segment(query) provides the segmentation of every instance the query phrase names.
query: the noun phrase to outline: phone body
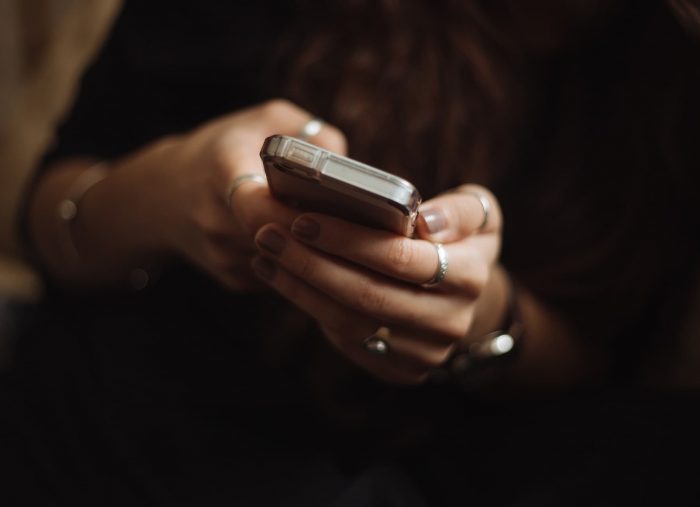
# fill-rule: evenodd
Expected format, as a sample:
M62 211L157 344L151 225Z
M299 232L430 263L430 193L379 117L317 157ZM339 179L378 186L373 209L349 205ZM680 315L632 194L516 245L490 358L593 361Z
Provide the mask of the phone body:
M265 140L260 153L272 194L283 202L303 211L310 211L328 214L359 224L395 232L409 237L413 236L421 198L420 193L410 182L392 174L324 149L291 136L273 135Z

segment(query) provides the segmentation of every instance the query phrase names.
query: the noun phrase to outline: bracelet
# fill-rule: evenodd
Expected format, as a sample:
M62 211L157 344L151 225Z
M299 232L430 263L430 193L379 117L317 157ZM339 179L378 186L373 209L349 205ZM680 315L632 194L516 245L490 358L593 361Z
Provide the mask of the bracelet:
M503 371L516 357L525 333L520 314L517 298L517 290L512 282L505 321L502 329L489 333L469 345L466 350L459 350L450 356L446 363L435 371L432 379L440 383L448 382L468 391L472 391L499 378Z
M79 213L79 206L80 202L86 193L96 184L106 178L109 172L107 166L103 161L90 167L81 173L74 181L68 190L66 198L59 202L57 209L57 215L62 227L66 230L63 236L62 249L63 255L73 263L78 263L82 260L74 236L74 225Z
M79 213L79 204L87 192L95 185L106 178L109 173L108 165L104 162L99 162L83 171L74 181L67 192L68 196L59 202L57 209L58 218L65 230L63 237L62 248L63 255L75 264L81 263L82 259L74 235L74 225ZM128 275L128 284L134 291L139 291L147 287L151 281L151 274L144 268L138 267L131 270Z

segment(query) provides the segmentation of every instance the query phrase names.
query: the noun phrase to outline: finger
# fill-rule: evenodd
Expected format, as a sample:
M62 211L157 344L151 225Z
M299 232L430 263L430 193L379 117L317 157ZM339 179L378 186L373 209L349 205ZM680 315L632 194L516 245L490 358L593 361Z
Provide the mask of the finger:
M380 363L376 363L383 367L388 362L399 366L402 371L409 374L413 377L420 377L434 368L443 364L449 357L456 347L457 343L448 343L434 339L428 334L421 333L398 326L380 326L385 330L381 338L387 345L389 349L386 355L379 355ZM360 364L368 362L368 358L376 357L365 348L366 340L376 334L379 328L375 322L373 326L365 325L358 327L358 315L341 308L341 317L337 319L330 325L324 318L332 312L323 306L328 303L338 305L321 294L322 300L314 301L309 306L308 313L313 313L336 346L345 352L354 356Z
M474 300L468 295L459 293L447 294L440 291L429 290L386 277L315 250L293 239L290 233L274 224L268 224L257 233L255 240L262 254L277 261L285 269L335 300L342 305L380 321L418 329L423 329L450 342L462 337L470 322L468 314Z
M428 377L433 366L428 365L425 361L417 361L411 356L406 353L413 341L393 336L388 345L390 350L386 356L377 356L367 351L364 346L364 340L368 335L361 340L354 339L352 346L339 348L344 355L354 363L368 371L385 382L403 385L413 385L423 383ZM336 340L333 332L325 332L332 343Z
M393 335L390 342L391 352L388 356L376 356L367 351L364 346L365 339L374 333L378 326L374 320L347 310L334 301L269 260L259 257L253 260L253 268L264 281L299 308L319 322L329 340L340 352L357 365L385 381L394 383L411 384L423 381L436 360L443 358L445 346L440 348L433 344L427 345L424 350L418 352L419 348L413 340Z
M265 137L275 134L295 136L301 136L302 130L306 123L315 119L313 115L289 101L282 99L275 99L264 104L261 109L260 126ZM323 121L320 129L308 142L343 155L347 153L347 145L345 137L339 129L332 125ZM274 131L271 130L270 125L274 125Z
M288 219L292 215L271 198L269 192L261 191L266 187L251 177L239 183L238 178L245 175L254 175L264 178L264 171L259 151L265 138L272 134L298 135L306 123L313 118L311 114L286 100L273 100L230 117L228 123L224 122L221 133L215 147L215 157L222 172L223 188L230 190L224 196L224 201L244 225L249 232L255 231L264 223L272 221L289 225ZM323 122L321 129L312 139L314 144L338 153L345 154L347 150L345 137L338 128ZM252 206L250 197L262 196L272 200L264 207ZM246 128L234 128L240 124L244 124Z
M429 241L411 239L389 232L360 225L326 215L315 213L306 213L296 218L291 227L292 234L299 240L325 252L378 272L418 285L431 279L436 269L436 249ZM353 242L347 239L353 237Z
M300 136L304 125L315 118L314 115L285 99L274 99L264 103L236 113L223 118L215 127L226 130L233 125L246 124L245 132L249 133L258 141L256 145L256 154L266 137L277 134L281 135ZM347 145L345 137L338 128L324 121L319 132L307 141L342 155L347 153ZM238 128L240 134L247 135Z
M260 171L262 167L260 162L259 151L265 138L275 135L301 136L304 126L310 121L315 119L311 113L300 108L287 100L276 99L267 102L262 105L245 112L243 116L250 115L250 120L245 123L246 129L237 128L231 130L230 134L222 136L224 144L228 144L233 157L245 157L236 159L239 166L249 168L257 167ZM321 122L321 129L308 141L318 146L343 155L347 153L347 145L346 138L338 128L326 122ZM237 118L237 122L243 123L248 118ZM249 150L252 145L255 150ZM242 150L238 153L237 147Z
M313 119L313 115L286 100L276 99L223 118L200 130L199 137L205 142L210 139L216 140L211 145L214 164L223 172L221 180L228 185L223 188L229 188L237 176L245 174L256 174L264 176L264 170L259 154L261 146L266 138L276 134L294 136L300 135L304 125ZM332 125L324 122L319 132L312 139L314 144L337 153L345 154L347 145L345 137L339 129Z
M477 233L492 233L501 229L501 214L498 202L493 194L483 187L472 185L464 185L452 192L447 193L425 202L421 205L416 229L418 237L440 242L453 242Z
M322 214L308 213L299 216L293 223L291 231L295 238L327 253L367 268L413 284L423 284L432 279L439 268L439 260L436 245L428 241L411 239L388 232L362 226ZM453 288L478 292L488 276L489 267L496 258L498 250L498 239L492 235L478 235L444 247L448 262L448 268L444 279L439 286L443 289Z

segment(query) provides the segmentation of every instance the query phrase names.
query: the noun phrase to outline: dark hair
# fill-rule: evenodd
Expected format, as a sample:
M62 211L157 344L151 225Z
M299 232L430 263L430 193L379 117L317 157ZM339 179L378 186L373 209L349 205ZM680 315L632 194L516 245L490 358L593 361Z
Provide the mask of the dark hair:
M318 22L312 16L309 30L300 30L301 36L287 47L302 48L289 75L287 92L292 99L313 110L320 112L340 127L348 136L351 155L395 173L410 177L427 196L457 183L456 168L468 168L475 178L480 169L489 166L489 146L510 112L510 80L505 77L509 55L496 30L475 3L446 1L426 2L367 1L357 0L320 8L331 12L316 12L319 18L331 21Z
M519 130L532 125L532 104L558 58L568 58L596 38L621 57L634 57L644 48L624 47L624 25L636 23L643 31L649 28L640 25L652 20L664 2L645 2L645 8L633 1L542 0L527 9L517 9L518 2L505 0L488 2L444 0L429 2L401 2L397 0L355 0L330 4L309 0L300 3L306 8L308 25L297 28L284 49L295 63L287 72L286 95L338 125L349 136L351 155L414 179L427 196L463 181L492 182L508 163L507 157L521 140ZM688 26L700 27L696 0L668 0ZM532 49L531 39L544 30L554 33L555 44L546 55ZM547 26L531 25L539 10L551 10ZM655 46L672 50L672 45L654 41Z

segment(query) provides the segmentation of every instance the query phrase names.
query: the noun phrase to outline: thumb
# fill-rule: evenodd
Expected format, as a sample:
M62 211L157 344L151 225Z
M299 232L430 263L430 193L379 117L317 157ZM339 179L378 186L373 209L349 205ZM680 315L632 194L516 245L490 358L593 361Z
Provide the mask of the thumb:
M419 238L437 242L454 242L473 234L485 234L499 231L501 227L501 213L499 204L494 195L486 188L476 185L463 185L450 192L442 194L421 204L416 230Z

